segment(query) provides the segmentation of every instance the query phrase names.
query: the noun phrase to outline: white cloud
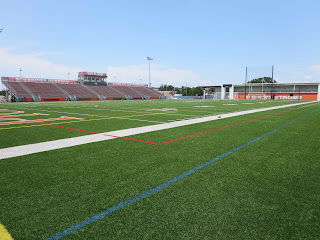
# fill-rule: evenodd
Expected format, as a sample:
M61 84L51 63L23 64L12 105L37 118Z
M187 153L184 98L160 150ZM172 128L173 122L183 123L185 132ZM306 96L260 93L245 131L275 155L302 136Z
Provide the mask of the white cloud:
M305 75L304 79L306 80L310 80L314 78L310 75Z
M320 74L320 65L314 65L309 68L314 71L319 74Z
M151 80L151 85L156 87L162 84L170 84L176 86L187 85L191 87L206 84L210 81L202 80L200 76L194 72L189 70L185 70L173 68L169 68L166 66L154 64L151 64L150 72ZM148 84L149 80L149 64L143 64L141 65L135 65L118 67L110 66L108 68L108 75L109 77L108 81L124 82L131 83L140 83L140 78L142 84ZM209 84L212 84L211 81Z
M75 67L70 67L62 64L58 64L45 59L46 55L62 55L62 52L38 52L27 54L18 54L14 52L16 48L0 48L0 72L2 76L9 76L16 77L20 74L19 70L22 69L22 77L27 77L59 79L68 79L68 73L70 73L70 79L77 79L78 72L83 70ZM170 84L176 86L188 85L188 86L192 87L200 85L209 85L213 82L201 78L198 74L190 70L188 70L173 68L157 64L152 64L152 61L150 70L151 76L151 85L155 87L159 86L162 84ZM140 79L142 84L148 84L149 80L149 64L141 64L142 65L119 66L121 67L111 66L107 67L108 81L124 82L129 83L140 83Z
M48 55L62 55L65 53L61 52L38 52L31 54L31 55L35 57L40 57Z
M16 77L20 74L19 70L22 69L22 76L25 77L51 78L68 79L68 73L70 73L70 79L77 79L78 72L82 70L77 68L54 63L43 58L45 55L52 54L59 55L63 53L59 52L41 52L29 54L17 54L12 52L13 48L0 48L0 68L2 76L9 76Z
M316 82L320 82L320 65L315 65L311 66L278 66L275 68L274 77L277 82L282 83L290 82L291 83L301 83Z

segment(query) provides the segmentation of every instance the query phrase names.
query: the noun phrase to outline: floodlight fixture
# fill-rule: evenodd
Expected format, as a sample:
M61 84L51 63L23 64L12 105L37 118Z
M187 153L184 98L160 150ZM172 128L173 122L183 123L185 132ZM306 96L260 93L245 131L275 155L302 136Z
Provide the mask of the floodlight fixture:
M151 88L151 83L150 70L150 61L151 61L154 59L150 57L147 57L147 59L149 62L149 88Z

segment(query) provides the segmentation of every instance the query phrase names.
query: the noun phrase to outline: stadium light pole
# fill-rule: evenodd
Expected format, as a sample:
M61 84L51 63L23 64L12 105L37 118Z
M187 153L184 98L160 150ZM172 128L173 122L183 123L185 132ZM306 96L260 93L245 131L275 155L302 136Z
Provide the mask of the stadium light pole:
M21 79L21 74L22 70L20 67L20 77Z
M3 29L4 28L0 28L0 33L2 33ZM4 85L2 81L2 92L4 90L3 85Z
M187 95L187 81L186 83L186 97Z
M150 75L150 61L151 61L154 59L150 57L147 57L147 59L149 62L149 88L151 88L151 81L150 78L151 80Z
M247 66L246 68L245 81L245 99L246 101L246 97L247 93L246 95L246 90L247 76Z
M68 71L68 81L69 79L70 73Z
M272 80L271 93L271 101L273 98L273 89L274 75L273 77L274 69L274 65L272 65Z

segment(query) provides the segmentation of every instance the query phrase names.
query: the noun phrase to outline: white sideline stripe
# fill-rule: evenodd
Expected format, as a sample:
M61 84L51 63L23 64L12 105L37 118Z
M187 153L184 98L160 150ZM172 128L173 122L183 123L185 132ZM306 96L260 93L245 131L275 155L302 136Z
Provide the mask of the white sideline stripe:
M21 156L42 152L59 149L91 143L113 139L116 138L111 136L116 136L122 137L145 133L162 130L178 127L211 121L221 119L244 115L254 113L278 109L301 105L312 103L313 102L304 102L302 103L290 104L259 109L255 109L237 112L229 113L213 116L203 117L199 118L173 122L153 125L121 130L114 131L97 134L88 135L77 137L63 139L44 142L31 144L12 147L0 149L0 159L4 159ZM110 136L106 136L107 135L112 135Z

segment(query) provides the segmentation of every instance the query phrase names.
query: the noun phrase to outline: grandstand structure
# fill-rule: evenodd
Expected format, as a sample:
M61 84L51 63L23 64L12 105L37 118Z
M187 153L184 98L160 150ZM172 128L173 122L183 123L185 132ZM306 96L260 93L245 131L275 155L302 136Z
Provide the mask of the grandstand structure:
M286 100L303 100L320 101L320 85L319 81L314 83L262 83L232 84L228 84L209 86L200 86L205 89L213 88L216 90L213 94L213 99L236 99L234 100L243 99L263 99Z
M108 83L103 80L108 76L104 73L79 72L78 81L70 80L51 79L33 78L5 77L1 77L2 84L8 89L10 98L15 100L13 101L24 102L55 101L75 101L108 100L132 100L155 99L160 99L165 98L160 93L142 84L116 83Z

